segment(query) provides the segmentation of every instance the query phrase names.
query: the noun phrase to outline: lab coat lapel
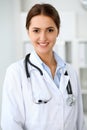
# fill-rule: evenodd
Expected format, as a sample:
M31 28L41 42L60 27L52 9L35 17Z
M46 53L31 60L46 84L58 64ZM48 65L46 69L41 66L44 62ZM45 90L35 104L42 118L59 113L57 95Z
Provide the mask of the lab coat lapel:
M32 79L33 89L33 93L35 97L34 97L37 103L38 98L39 99L47 100L51 99L51 95L48 89L50 87L48 86L47 85L45 82L43 82L41 75L40 77L38 77L37 81L39 82L37 84L39 85L37 87L39 88L36 88L36 84L34 84L34 80L36 80L37 77L33 77L30 79ZM31 53L30 57L30 61L35 65L39 67L44 73L45 75L44 79L46 80L44 81L51 82L52 85L55 86L53 85L57 86L53 83L55 82L52 82L52 81L46 72L45 73L41 64L40 64L36 58L35 59L34 53ZM61 75L59 89L63 94L65 90L66 92L66 89L68 82L70 78L69 75L64 75L64 73L65 72L61 71ZM36 68L35 68L31 66L31 68L30 66L31 70L34 70L34 68L36 72ZM41 84L44 84L42 85L41 86L40 88L40 83ZM32 78L36 78L34 79ZM41 81L42 79L42 83ZM56 87L55 88L56 90Z
M46 102L50 100L51 99L51 95L49 90L47 84L44 79L43 76L41 76L40 72L34 67L30 66L29 69L29 71L34 71L32 72L34 73L30 72L30 79L32 87L32 93L33 99L35 103L39 103L39 101L42 102L40 101L45 102ZM30 60L34 65L39 67L42 71L43 72L44 71L43 68L36 58L35 59L34 53L31 53L30 58ZM36 81L38 82L35 82Z
M38 67L42 70L43 70L43 68L41 64L41 63L38 62L38 58L37 60L33 51L30 56L30 60L34 65ZM37 69L36 68L31 66L31 70L33 69Z
M64 92L66 89L68 82L70 78L69 75L66 75L62 74L60 80L60 84L59 88L62 93L64 93Z

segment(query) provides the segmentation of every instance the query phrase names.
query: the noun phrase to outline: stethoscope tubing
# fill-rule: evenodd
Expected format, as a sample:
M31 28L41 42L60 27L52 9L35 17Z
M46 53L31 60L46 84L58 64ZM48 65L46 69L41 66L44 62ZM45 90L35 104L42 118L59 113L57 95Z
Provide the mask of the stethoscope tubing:
M67 93L69 94L73 94L71 84L69 79L67 86L66 90L67 88ZM64 75L68 75L67 70Z
M27 78L30 78L30 74L28 70L28 62L31 66L35 67L40 73L42 77L43 75L43 73L41 69L35 65L31 63L30 58L29 60L30 56L30 53L26 55L25 60L25 69ZM71 84L69 79L67 86L67 93L69 94L73 94ZM67 70L64 75L68 75Z
M43 73L41 69L35 65L31 63L30 59L29 61L30 55L30 53L26 55L25 60L25 67L27 78L30 78L30 73L29 75L28 67L27 63L31 64L30 65L34 67L40 72L41 76L43 76Z

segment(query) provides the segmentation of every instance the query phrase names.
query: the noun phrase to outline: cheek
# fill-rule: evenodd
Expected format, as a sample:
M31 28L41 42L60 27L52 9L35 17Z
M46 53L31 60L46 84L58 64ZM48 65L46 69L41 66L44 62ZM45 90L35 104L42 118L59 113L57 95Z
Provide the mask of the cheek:
M35 42L37 39L34 35L30 34L29 33L29 38L31 42Z
M49 37L50 41L56 41L58 35L57 32L52 33Z
M53 43L55 42L57 37L53 36L50 37L50 42L54 42Z

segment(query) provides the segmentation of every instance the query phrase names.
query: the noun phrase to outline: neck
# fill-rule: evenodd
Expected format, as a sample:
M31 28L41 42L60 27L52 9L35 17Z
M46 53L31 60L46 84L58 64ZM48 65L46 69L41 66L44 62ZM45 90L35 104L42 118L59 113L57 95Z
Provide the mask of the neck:
M54 56L52 51L51 53L47 54L49 53L45 54L38 54L41 59L46 65L50 66L54 61Z
M54 77L56 69L57 64L53 54L53 52L50 53L48 54L49 53L45 54L38 54L41 59L50 69L53 77Z
M42 61L50 68L53 66L57 65L56 60L55 60L53 52L49 52L51 53L43 54L38 54Z

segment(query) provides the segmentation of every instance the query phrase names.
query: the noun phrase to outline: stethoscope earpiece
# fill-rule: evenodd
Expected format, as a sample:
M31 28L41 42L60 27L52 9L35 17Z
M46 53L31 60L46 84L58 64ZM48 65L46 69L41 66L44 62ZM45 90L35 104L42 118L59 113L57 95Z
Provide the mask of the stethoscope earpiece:
M38 104L45 103L47 103L47 101L38 100Z

